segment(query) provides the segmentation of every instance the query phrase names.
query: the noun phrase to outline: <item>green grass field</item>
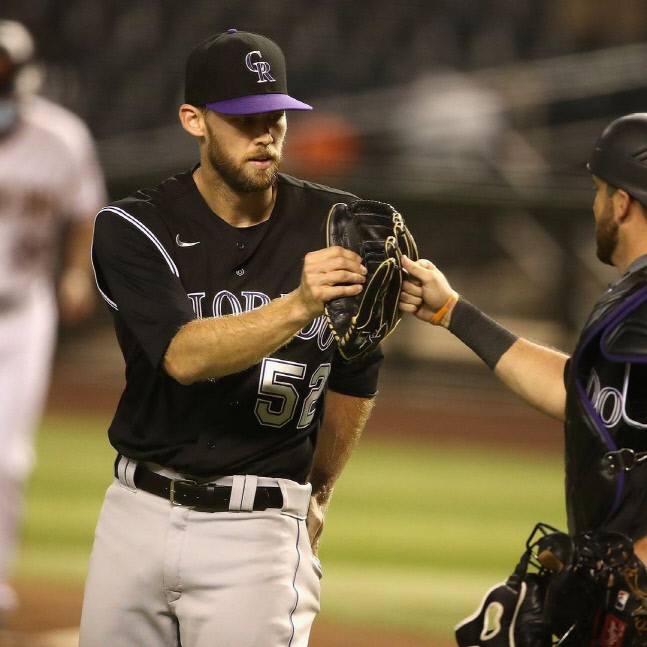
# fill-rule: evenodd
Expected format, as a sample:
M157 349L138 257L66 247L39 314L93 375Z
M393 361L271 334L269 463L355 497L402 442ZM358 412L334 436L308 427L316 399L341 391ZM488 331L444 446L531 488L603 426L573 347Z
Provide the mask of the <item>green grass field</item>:
M339 482L329 514L320 553L324 568L322 616L331 621L404 630L442 637L450 637L454 624L475 609L485 590L511 573L537 520L564 528L561 457L537 457L527 450L515 452L494 447L454 448L380 441L366 437L357 449ZM111 479L112 451L105 434L108 418L47 415L37 440L38 461L30 485L24 539L16 577L82 584L96 521L104 492Z

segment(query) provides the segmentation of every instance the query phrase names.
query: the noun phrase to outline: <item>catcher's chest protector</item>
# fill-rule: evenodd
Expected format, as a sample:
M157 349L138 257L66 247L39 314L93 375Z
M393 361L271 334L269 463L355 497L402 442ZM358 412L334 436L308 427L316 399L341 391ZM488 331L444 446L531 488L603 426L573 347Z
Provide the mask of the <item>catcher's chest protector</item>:
M643 269L629 276L605 294L596 305L581 335L572 357L566 385L567 391L565 434L566 499L569 533L574 534L604 528L632 535L643 497L647 500L647 463L637 465L635 469L626 471L611 468L608 453L618 451L618 427L613 431L603 422L598 402L587 392L592 375L621 369L627 364L647 364L647 270Z

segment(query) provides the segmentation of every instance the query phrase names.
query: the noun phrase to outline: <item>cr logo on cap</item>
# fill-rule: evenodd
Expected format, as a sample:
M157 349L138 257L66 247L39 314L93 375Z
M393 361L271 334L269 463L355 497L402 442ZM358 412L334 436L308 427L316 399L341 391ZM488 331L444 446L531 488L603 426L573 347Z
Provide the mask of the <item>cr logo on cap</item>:
M252 56L256 54L260 58L261 56L261 52L257 50L248 53L245 60L247 68L251 71L258 74L258 83L263 83L268 81L272 82L276 80L270 75L270 65L268 62L260 60L261 61L252 62Z

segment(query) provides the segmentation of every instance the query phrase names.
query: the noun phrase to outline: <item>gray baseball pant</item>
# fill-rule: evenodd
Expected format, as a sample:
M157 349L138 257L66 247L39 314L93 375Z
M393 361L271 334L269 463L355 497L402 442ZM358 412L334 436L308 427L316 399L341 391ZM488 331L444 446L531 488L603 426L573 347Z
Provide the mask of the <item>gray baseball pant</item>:
M220 479L215 484L233 486L232 501L237 492L244 492L247 499L251 487L273 485L282 488L284 508L259 511L205 512L172 504L167 500L134 487L132 472L121 474L108 489L97 526L87 576L80 632L80 647L307 647L312 622L319 609L321 566L311 549L305 522L310 498L310 487L287 480L239 476Z

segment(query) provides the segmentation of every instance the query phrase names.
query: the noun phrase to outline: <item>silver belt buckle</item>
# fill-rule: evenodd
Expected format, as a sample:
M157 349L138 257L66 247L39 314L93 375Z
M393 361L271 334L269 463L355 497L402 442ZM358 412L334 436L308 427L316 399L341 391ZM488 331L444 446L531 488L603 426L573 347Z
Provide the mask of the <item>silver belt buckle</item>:
M198 485L195 481L184 479L171 479L170 490L169 496L171 504L175 506L180 506L184 505L180 502L176 502L175 498L176 490L176 483L179 483L191 485Z

